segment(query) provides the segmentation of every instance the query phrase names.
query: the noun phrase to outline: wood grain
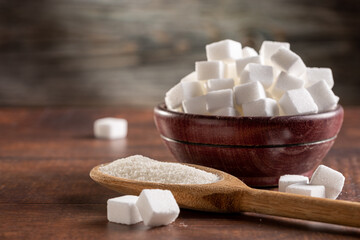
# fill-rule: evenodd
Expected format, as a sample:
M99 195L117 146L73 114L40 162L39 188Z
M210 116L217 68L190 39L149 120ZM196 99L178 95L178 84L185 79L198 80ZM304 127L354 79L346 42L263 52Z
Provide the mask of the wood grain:
M333 69L335 83L334 92L340 96L342 104L358 104L360 101L358 93L360 86L358 79L360 72L358 65L360 58L359 48L360 30L359 14L360 10L359 1L353 0L321 0L315 1L303 0L297 1L275 0L271 1L233 0L225 0L220 4L216 1L190 0L178 1L154 0L150 1L110 0L105 1L95 0L88 1L72 0L61 1L45 0L26 2L19 0L0 0L0 105L24 106L71 105L114 105L153 106L162 100L166 91L183 77L194 69L194 62L205 59L204 44L227 38L241 41L243 45L248 45L259 49L263 40L289 41L293 50L300 54L307 66L329 67Z
M163 144L153 122L152 109L110 108L99 109L95 108L0 108L0 239L87 239L91 238L104 239L108 238L139 239L265 239L359 239L360 229L314 222L274 217L257 214L219 214L182 210L180 216L175 223L165 227L148 229L142 223L130 226L108 223L106 219L106 199L118 196L116 192L103 188L91 180L88 175L91 168L96 165L134 154L141 154L164 161L176 161ZM360 202L360 168L359 164L360 148L360 131L358 123L360 116L360 107L346 107L343 127L336 142L322 163L340 171L346 176L345 186L339 199ZM127 139L114 141L101 141L92 138L92 124L95 119L103 116L115 116L127 118L129 122L129 135Z

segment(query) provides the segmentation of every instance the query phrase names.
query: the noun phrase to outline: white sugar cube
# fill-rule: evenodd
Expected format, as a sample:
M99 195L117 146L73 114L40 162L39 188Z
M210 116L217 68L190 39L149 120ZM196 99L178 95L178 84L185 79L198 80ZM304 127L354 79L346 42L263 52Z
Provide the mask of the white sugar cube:
M308 68L307 67L305 76L306 82L306 86L310 86L321 80L325 80L328 85L330 88L331 89L333 87L334 83L332 72L330 68Z
M166 105L169 109L174 109L180 106L183 100L183 94L182 83L178 83L169 90L166 93L165 101Z
M262 64L249 63L244 70L241 75L240 78L241 83L255 82L258 81L262 84L265 89L269 88L272 85L273 81L273 69L271 66L261 65Z
M216 60L227 61L232 61L238 59L242 57L242 48L241 43L232 40L226 39L228 40L224 40L206 45L206 52L207 60L210 61Z
M306 67L304 63L300 57L296 54L290 50L285 48L281 47L274 53L270 59L271 59L272 63L272 65L289 74L295 76L299 77L300 76L306 71Z
M220 116L237 116L237 112L235 108L231 107L227 107L225 108L221 108L214 111L210 113L211 115Z
M251 82L240 85L234 87L234 96L236 104L241 105L244 103L253 101L267 97L266 96L265 91L261 83L259 82Z
M309 178L305 176L299 175L284 175L279 178L279 185L278 183L279 191L281 192L285 192L285 189L290 185L297 183L308 184L309 182Z
M229 107L233 107L233 90L231 89L226 89L222 90L219 90L210 92L206 95L207 107L207 111L211 112L221 108Z
M244 47L242 50L242 57L244 58L249 57L258 56L258 54L254 48L248 47Z
M180 82L184 82L195 81L197 80L197 75L195 71L194 71L190 73L181 79Z
M139 196L138 200L136 203L136 205L144 222L145 226L157 226L166 225L172 223L178 217L180 210L178 205L175 199L172 194L169 190L151 189L144 189Z
M186 82L182 82L183 98L185 100L195 97L203 95L204 93L201 81L190 81Z
M207 115L208 113L206 107L206 95L201 95L203 96L200 96L188 99L183 101L182 103L183 111L186 113L194 114L198 114Z
M242 104L243 114L245 116L278 116L279 114L279 109L277 103L274 99L268 98L264 98L255 101L249 102Z
M250 63L255 63L260 64L260 57L258 56L254 56L252 57L248 57L236 60L236 68L237 76L240 77L242 73L246 66Z
M279 104L285 115L290 115L305 114L316 113L318 112L318 108L310 94L305 88L298 88L300 89L295 89L286 91L280 99Z
M260 53L261 59L263 63L267 65L271 65L271 59L270 59L275 52L281 47L283 47L287 49L290 49L290 44L286 42L265 41L264 41L263 42L259 51Z
M197 75L197 79L199 80L203 80L214 79L224 78L224 66L223 62L219 61L200 61L195 63L195 67Z
M231 79L211 79L206 82L206 87L208 92L225 89L232 89L234 86L234 80L230 78Z
M331 110L335 108L336 107L339 100L339 96L338 98L333 92L328 85L325 80L320 80L311 86L307 88L308 92L310 93L314 100L318 108L318 111L321 112Z
M140 214L136 205L138 198L139 197L131 195L127 195L125 196L108 199L107 204L107 217L108 221L117 223L126 224L128 225L137 223L142 221Z
M127 135L128 127L128 123L126 119L114 118L103 118L96 120L94 123L94 136L97 138L110 139L114 139L125 138Z
M277 98L281 98L281 97L283 94L285 92L292 89L302 88L303 87L305 83L303 79L296 77L290 75L284 72L281 72L278 77L274 86L272 90L272 95L276 97Z
M335 199L338 197L341 192L344 185L345 179L345 177L339 172L326 166L322 165L320 165L315 171L312 176L310 182L311 185L324 185L325 187L325 192L326 198Z
M229 63L225 63L225 74L225 78L234 78L232 79L239 77L237 76L236 67L236 63L234 62L227 62Z
M290 193L302 195L307 196L316 197L325 198L325 187L322 185L311 185L300 183L295 183L297 184L288 185L290 186L286 187L285 192Z

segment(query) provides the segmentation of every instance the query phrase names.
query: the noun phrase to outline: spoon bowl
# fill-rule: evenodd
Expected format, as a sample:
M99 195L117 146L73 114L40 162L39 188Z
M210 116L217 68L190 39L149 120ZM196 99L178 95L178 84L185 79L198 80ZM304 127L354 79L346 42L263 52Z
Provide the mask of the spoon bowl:
M180 207L194 210L214 212L252 212L270 215L309 220L351 226L360 227L360 203L347 201L326 199L273 191L256 189L250 188L237 178L224 172L211 168L190 164L183 164L215 174L220 178L217 182L206 184L169 184L140 181L115 177L101 172L99 168L104 165L95 166L90 173L90 177L96 182L108 188L123 194L139 195L143 189L166 189L171 191Z

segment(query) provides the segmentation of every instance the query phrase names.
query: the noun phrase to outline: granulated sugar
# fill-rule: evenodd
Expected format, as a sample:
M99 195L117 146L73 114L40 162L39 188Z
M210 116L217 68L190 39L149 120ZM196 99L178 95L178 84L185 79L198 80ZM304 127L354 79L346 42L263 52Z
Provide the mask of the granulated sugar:
M206 184L215 182L219 180L218 176L214 174L188 166L177 163L160 162L140 155L135 155L126 158L120 159L99 168L101 172L112 176L134 180L152 182L172 184Z

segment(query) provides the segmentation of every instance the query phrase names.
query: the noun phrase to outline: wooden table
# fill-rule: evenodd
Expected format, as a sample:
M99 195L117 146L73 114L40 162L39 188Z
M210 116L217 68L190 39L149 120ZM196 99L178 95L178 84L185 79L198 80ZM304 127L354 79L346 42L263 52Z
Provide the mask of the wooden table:
M137 154L142 154L158 160L171 161L175 160L162 142L153 122L151 109L104 108L100 109L80 108L0 108L0 239L184 239L334 239L360 239L360 229L327 224L247 213L239 214L219 214L182 210L177 221L167 227L149 228L140 223L131 226L109 223L106 218L106 199L118 196L117 193L104 188L89 179L89 171L93 166L127 156ZM345 186L339 199L355 201L360 201L360 107L345 108L344 125L334 146L324 160L323 163L342 172L346 178ZM92 125L95 119L106 116L123 117L129 121L129 133L126 139L113 141L97 140L92 137Z

